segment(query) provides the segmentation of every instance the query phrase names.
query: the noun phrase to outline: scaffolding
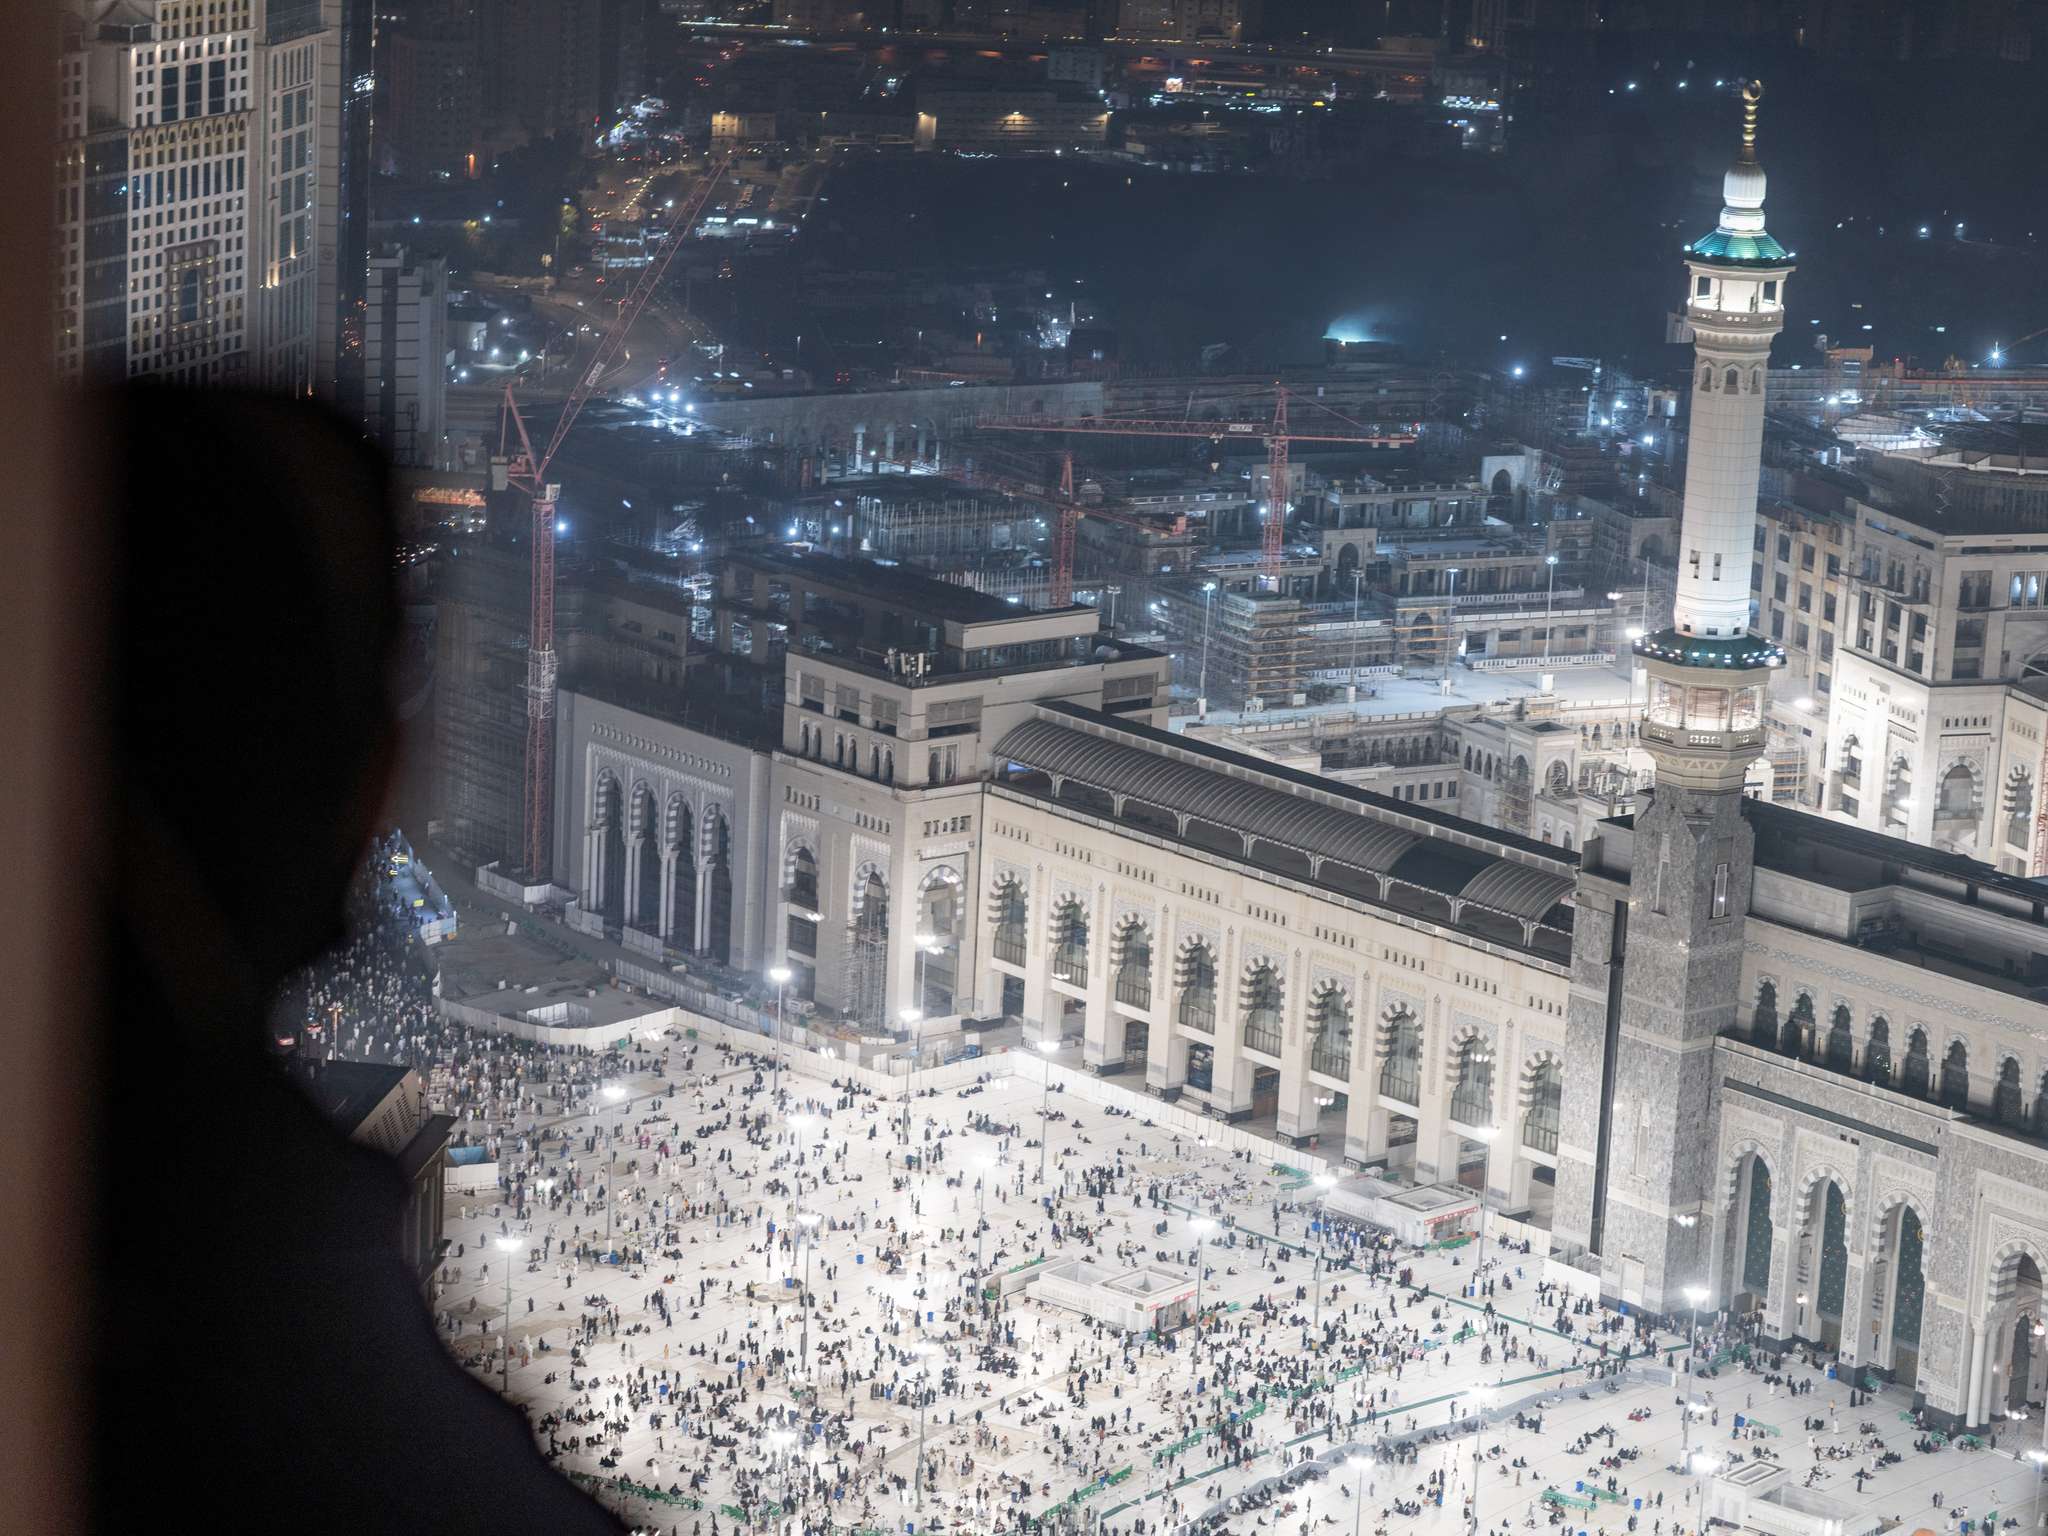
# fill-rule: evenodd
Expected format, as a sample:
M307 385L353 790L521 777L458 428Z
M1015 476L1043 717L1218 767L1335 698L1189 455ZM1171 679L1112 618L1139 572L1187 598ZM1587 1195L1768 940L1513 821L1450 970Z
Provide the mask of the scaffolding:
M958 495L912 496L861 495L855 500L852 517L855 548L866 554L931 568L1032 546L1044 538L1044 507L1019 502Z

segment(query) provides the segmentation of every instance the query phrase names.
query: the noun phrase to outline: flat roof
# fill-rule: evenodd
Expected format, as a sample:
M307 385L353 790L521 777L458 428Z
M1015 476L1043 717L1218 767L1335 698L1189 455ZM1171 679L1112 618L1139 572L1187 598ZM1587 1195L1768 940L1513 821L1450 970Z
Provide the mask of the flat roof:
M926 574L910 566L841 557L817 551L745 550L732 556L732 564L801 578L815 584L835 587L859 599L893 601L913 610L916 616L974 625L1043 619L1048 613L1094 613L1093 609L1074 604L1062 609L1035 610Z

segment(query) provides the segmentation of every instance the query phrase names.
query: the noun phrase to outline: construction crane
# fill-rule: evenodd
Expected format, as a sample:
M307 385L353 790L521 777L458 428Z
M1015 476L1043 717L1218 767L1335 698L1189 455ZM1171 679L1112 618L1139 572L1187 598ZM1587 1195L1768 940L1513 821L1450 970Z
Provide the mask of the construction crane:
M1343 423L1344 428L1299 429L1290 423L1290 390L1277 382L1271 389L1271 416L1263 420L1248 416L1222 421L1201 422L1193 419L1110 417L1057 418L1042 416L985 417L977 425L984 430L1070 433L1215 440L1264 440L1268 453L1269 489L1262 538L1262 575L1269 588L1278 589L1284 546L1291 442L1347 443L1378 448L1411 446L1417 439L1414 432L1388 433L1360 424L1317 402L1303 402Z
M1084 517L1177 537L1185 536L1188 525L1184 514L1140 514L1081 503L1075 493L1072 452L1063 452L1057 488L1047 488L1013 477L976 468L956 476L964 482L1023 499L1046 502L1054 509L1053 554L1047 605L1055 609L1071 605L1073 598L1073 582L1078 525Z
M679 209L629 293L620 301L613 327L601 338L592 362L566 398L544 451L536 453L509 380L501 411L501 456L506 456L506 482L531 495L531 591L527 659L523 829L525 874L536 884L551 874L551 822L553 779L553 726L557 665L554 637L555 555L558 488L545 477L582 410L621 357L631 326L660 284L688 232L708 204L728 165L723 157L709 164L705 177ZM507 454L510 434L516 432L519 452Z

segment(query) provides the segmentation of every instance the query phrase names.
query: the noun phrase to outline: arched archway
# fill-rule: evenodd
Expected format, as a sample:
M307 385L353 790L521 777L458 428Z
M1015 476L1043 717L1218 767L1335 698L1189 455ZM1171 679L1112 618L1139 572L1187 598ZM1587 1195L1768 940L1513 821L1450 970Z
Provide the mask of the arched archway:
M1753 1145L1738 1153L1730 1167L1726 1201L1729 1242L1723 1288L1732 1311L1741 1314L1767 1307L1771 1297L1775 1251L1773 1171L1762 1152Z
M1815 1019L1815 1006L1811 994L1801 991L1781 1028L1778 1046L1780 1053L1789 1057L1804 1059L1808 1041L1812 1038Z
M1184 942L1178 955L1176 982L1177 995L1176 1020L1182 1026L1204 1034L1214 1034L1216 1019L1217 964L1214 950L1206 940L1195 938Z
M1310 1070L1347 1081L1351 1072L1353 1037L1353 1008L1350 992L1335 981L1327 981L1318 987L1311 1001L1309 1020L1312 1035Z
M1529 1074L1526 1090L1522 1140L1525 1146L1554 1156L1557 1151L1561 1127L1563 1065L1555 1057L1545 1056Z
M1473 1035L1459 1043L1454 1060L1450 1116L1452 1120L1478 1127L1487 1127L1493 1125L1493 1053L1485 1040Z
M1913 766L1907 754L1899 753L1892 758L1887 772L1883 808L1883 819L1886 830L1893 835L1905 835L1913 808L1914 781Z
M1879 1086L1889 1086L1893 1068L1891 1056L1888 1021L1882 1015L1872 1018L1863 1057L1863 1075L1865 1080Z
M1823 1064L1831 1070L1846 1074L1852 1072L1854 1051L1851 1011L1847 1005L1838 1003L1833 1009L1823 1052Z
M719 965L732 964L731 938L733 894L730 827L722 811L713 806L705 811L702 848L704 897L705 955Z
M1848 1269L1847 1198L1842 1181L1831 1172L1816 1175L1801 1204L1797 1277L1805 1300L1800 1304L1804 1315L1799 1324L1800 1336L1813 1339L1830 1351L1840 1346Z
M990 893L990 913L993 926L992 950L995 960L1020 967L1025 963L1028 939L1028 902L1021 882L1015 875L997 876Z
M1127 914L1118 924L1113 934L1115 1000L1122 1006L1149 1010L1152 1000L1152 963L1153 945L1150 927L1136 914Z
M818 912L819 882L819 870L817 860L811 849L805 843L793 844L788 854L788 867L785 888L785 899L791 903L812 912Z
M1765 1049L1776 1049L1780 1026L1776 984L1766 978L1760 982L1752 1016L1751 1042Z
M1931 1061L1928 1040L1924 1030L1916 1027L1910 1030L1907 1039L1907 1048L1899 1073L1899 1091L1919 1097L1928 1097L1931 1080Z
M669 925L665 937L681 948L694 950L696 942L697 872L696 821L688 805L677 795L670 802L667 832L670 855L667 867L669 886Z
M1969 1109L1970 1081L1967 1044L1959 1038L1951 1041L1941 1065L1938 1101L1952 1110L1963 1111Z
M661 907L662 841L663 829L659 803L648 785L643 782L635 785L632 796L631 815L632 850L630 855L632 895L629 914L632 927L648 932L658 932Z
M1406 1006L1397 1006L1389 1010L1382 1024L1382 1060L1378 1083L1379 1094L1406 1104L1420 1105L1421 1026L1414 1013Z
M1240 1006L1242 1018L1242 1040L1246 1048L1274 1056L1279 1055L1282 1047L1284 1011L1284 983L1275 965L1259 960L1247 967L1241 983Z
M2020 1412L2044 1400L2044 1378L2048 1378L2048 1304L2044 1304L2042 1261L2027 1242L2021 1241L2002 1248L1994 1258L1990 1286L1991 1307L1986 1324L1993 1330L1984 1399L1993 1416Z
M626 846L626 821L623 789L616 777L607 770L599 773L593 796L593 822L597 837L597 867L594 872L597 908L608 922L623 923L625 906Z
M1923 1217L1910 1200L1900 1198L1878 1218L1876 1257L1868 1290L1870 1301L1867 1359L1874 1365L1891 1370L1898 1381L1911 1387L1916 1381L1925 1293Z
M947 1017L956 1012L959 955L961 938L962 876L952 865L940 865L927 872L919 884L915 939L919 949L918 966L921 976L918 1005L929 1019Z
M1992 1107L1994 1118L2003 1124L2018 1129L2024 1129L2026 1122L2024 1111L2020 1064L2017 1059L2007 1056L2001 1060L1993 1088Z
M1053 979L1083 989L1088 985L1090 924L1086 909L1078 897L1068 895L1054 907L1051 930L1052 950L1051 972Z

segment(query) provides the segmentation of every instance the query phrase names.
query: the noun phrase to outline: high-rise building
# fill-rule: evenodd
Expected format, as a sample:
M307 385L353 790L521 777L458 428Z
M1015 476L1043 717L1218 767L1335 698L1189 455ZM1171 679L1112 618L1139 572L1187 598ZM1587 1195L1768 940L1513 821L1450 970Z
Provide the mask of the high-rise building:
M326 389L334 376L339 295L336 289L340 59L334 0L72 0L62 48L55 357L67 377L162 376L192 383L240 383L303 395Z
M365 424L397 463L442 468L441 449L445 428L448 357L446 264L444 258L421 258L399 247L373 254L367 265L363 336L363 355L366 407Z
M1115 29L1119 35L1131 38L1192 41L1207 40L1234 42L1240 40L1243 24L1242 0L1121 0Z
M391 165L398 175L409 179L474 178L481 174L481 60L477 16L472 6L456 3L416 15L386 40L389 86L389 109L386 129Z
M482 106L495 140L542 139L573 132L590 148L614 111L643 94L646 0L500 0L476 8L483 56Z

